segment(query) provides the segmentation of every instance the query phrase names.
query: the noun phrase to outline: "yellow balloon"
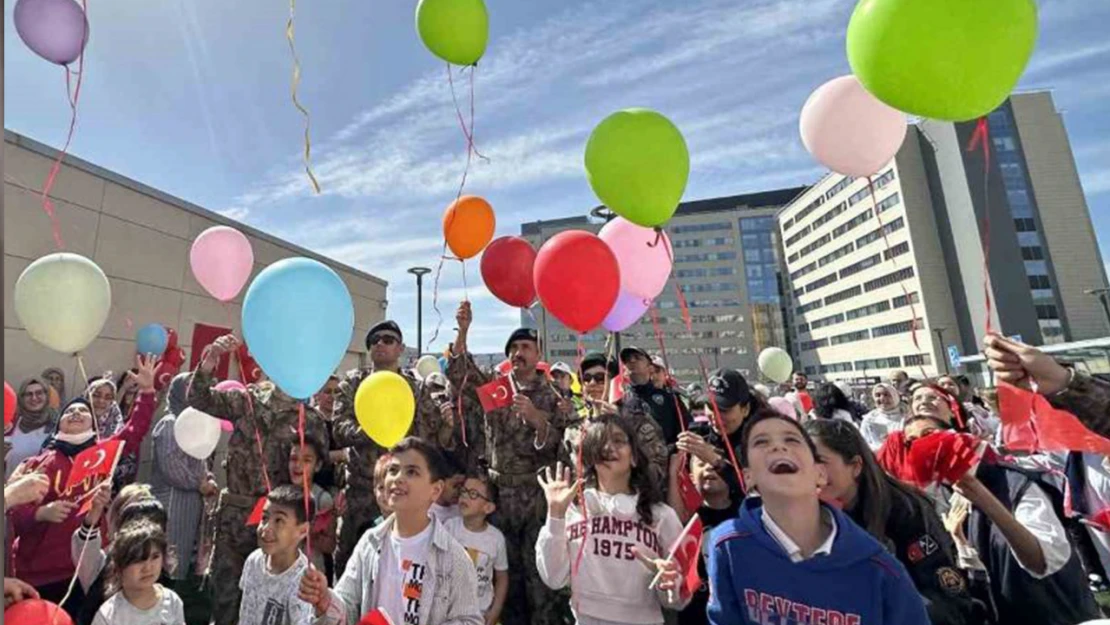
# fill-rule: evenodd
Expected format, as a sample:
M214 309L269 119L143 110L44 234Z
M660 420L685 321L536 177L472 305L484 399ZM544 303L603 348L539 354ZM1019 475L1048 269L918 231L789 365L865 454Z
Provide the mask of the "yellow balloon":
M109 282L102 270L91 260L74 253L55 253L40 258L29 265L18 278L14 291L15 311L31 338L51 349L66 354L72 354L83 350L97 337L107 320L111 303L111 291Z
M400 375L387 371L380 371L374 373L360 384L355 394L355 413L361 428L373 440L387 449L395 445L408 434L414 418L415 408L415 398L409 383Z

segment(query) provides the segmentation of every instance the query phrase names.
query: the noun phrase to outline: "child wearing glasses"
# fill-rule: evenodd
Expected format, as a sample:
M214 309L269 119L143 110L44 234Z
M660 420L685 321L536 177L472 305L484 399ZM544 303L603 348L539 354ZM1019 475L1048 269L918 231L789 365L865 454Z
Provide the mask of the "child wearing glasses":
M465 549L476 567L478 582L478 600L486 625L497 625L508 593L509 581L507 551L504 535L499 529L488 522L488 518L496 509L496 486L489 481L487 477L475 474L467 477L459 491L458 507L461 515L445 522L445 528Z

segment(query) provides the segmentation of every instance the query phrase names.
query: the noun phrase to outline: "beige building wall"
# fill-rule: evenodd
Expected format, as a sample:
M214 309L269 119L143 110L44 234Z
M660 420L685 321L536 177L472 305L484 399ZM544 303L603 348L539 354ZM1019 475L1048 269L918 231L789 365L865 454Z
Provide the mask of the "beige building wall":
M1107 280L1096 237L1062 116L1057 112L1049 91L1014 95L1011 104L1036 204L1041 212L1043 230L1063 305L1062 313L1073 341L1105 336L1110 331L1105 314L1097 298L1083 291L1105 287Z

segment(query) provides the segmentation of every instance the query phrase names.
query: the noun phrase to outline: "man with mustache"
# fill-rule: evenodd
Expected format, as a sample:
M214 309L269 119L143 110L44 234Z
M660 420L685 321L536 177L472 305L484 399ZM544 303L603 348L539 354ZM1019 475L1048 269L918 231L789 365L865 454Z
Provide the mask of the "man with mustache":
M535 369L541 354L537 331L528 327L515 330L506 342L505 353L512 365L510 376L515 395L511 405L483 413L475 390L491 381L491 377L480 370L467 350L467 338L472 319L471 303L463 301L456 312L458 332L447 370L450 383L464 398L465 421L484 423L484 441L489 467L488 474L498 491L496 505L500 520L498 527L505 536L510 570L510 587L501 621L504 625L561 624L566 601L541 581L536 565L535 544L546 517L546 500L536 478L538 472L555 464L565 428L573 417L569 401L560 406L560 397L549 382Z

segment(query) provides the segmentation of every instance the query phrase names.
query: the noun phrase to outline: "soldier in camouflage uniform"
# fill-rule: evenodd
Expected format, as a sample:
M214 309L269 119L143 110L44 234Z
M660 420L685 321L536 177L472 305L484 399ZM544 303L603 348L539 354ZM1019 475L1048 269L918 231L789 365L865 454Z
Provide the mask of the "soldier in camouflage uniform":
M354 400L359 385L375 371L392 371L402 375L409 382L416 400L416 412L410 434L432 442L446 452L452 452L457 448L452 412L444 406L446 402L437 401L437 394L424 390L423 385L400 367L400 359L404 351L403 337L399 326L394 321L387 320L374 325L366 335L366 344L372 365L370 369L349 371L340 384L340 393L336 398L332 428L336 446L347 450L347 461L343 491L340 496L345 506L339 525L339 536L335 560L337 578L342 575L348 559L360 537L380 514L374 495L373 468L378 459L386 450L373 441L362 429L355 415Z
M299 444L299 402L269 382L249 385L246 394L239 391L216 391L213 387L217 381L212 374L222 354L236 350L239 342L230 334L215 340L194 376L189 387L188 402L191 407L234 423L225 464L228 485L220 494L219 506L216 512L216 532L211 574L215 591L213 599L213 617L216 625L233 625L238 621L240 597L239 581L245 559L257 548L256 528L246 526L247 521L258 499L266 495L268 488L290 483L287 451L290 445ZM328 436L325 421L314 408L305 406L305 437L327 442Z
M653 419L642 411L620 411L619 407L605 401L606 384L617 374L617 364L599 353L586 354L580 364L579 377L583 392L583 401L574 423L565 430L561 452L561 459L566 466L577 468L579 442L587 422L603 414L620 414L629 420L636 435L639 447L645 454L650 462L649 473L661 492L666 492L668 461L668 453L661 428Z
M463 395L467 422L483 422L490 480L498 487L497 507L498 527L505 536L510 574L510 586L501 621L504 625L522 625L563 623L568 613L567 596L548 588L539 577L535 561L535 545L546 516L546 500L536 478L539 470L556 464L565 427L574 418L568 403L559 409L560 397L536 367L541 355L536 330L522 328L513 332L504 349L512 364L511 381L515 389L513 404L484 414L475 390L491 381L491 377L480 370L467 351L467 338L472 316L469 302L463 301L457 311L458 334L448 368L448 378L458 393Z

